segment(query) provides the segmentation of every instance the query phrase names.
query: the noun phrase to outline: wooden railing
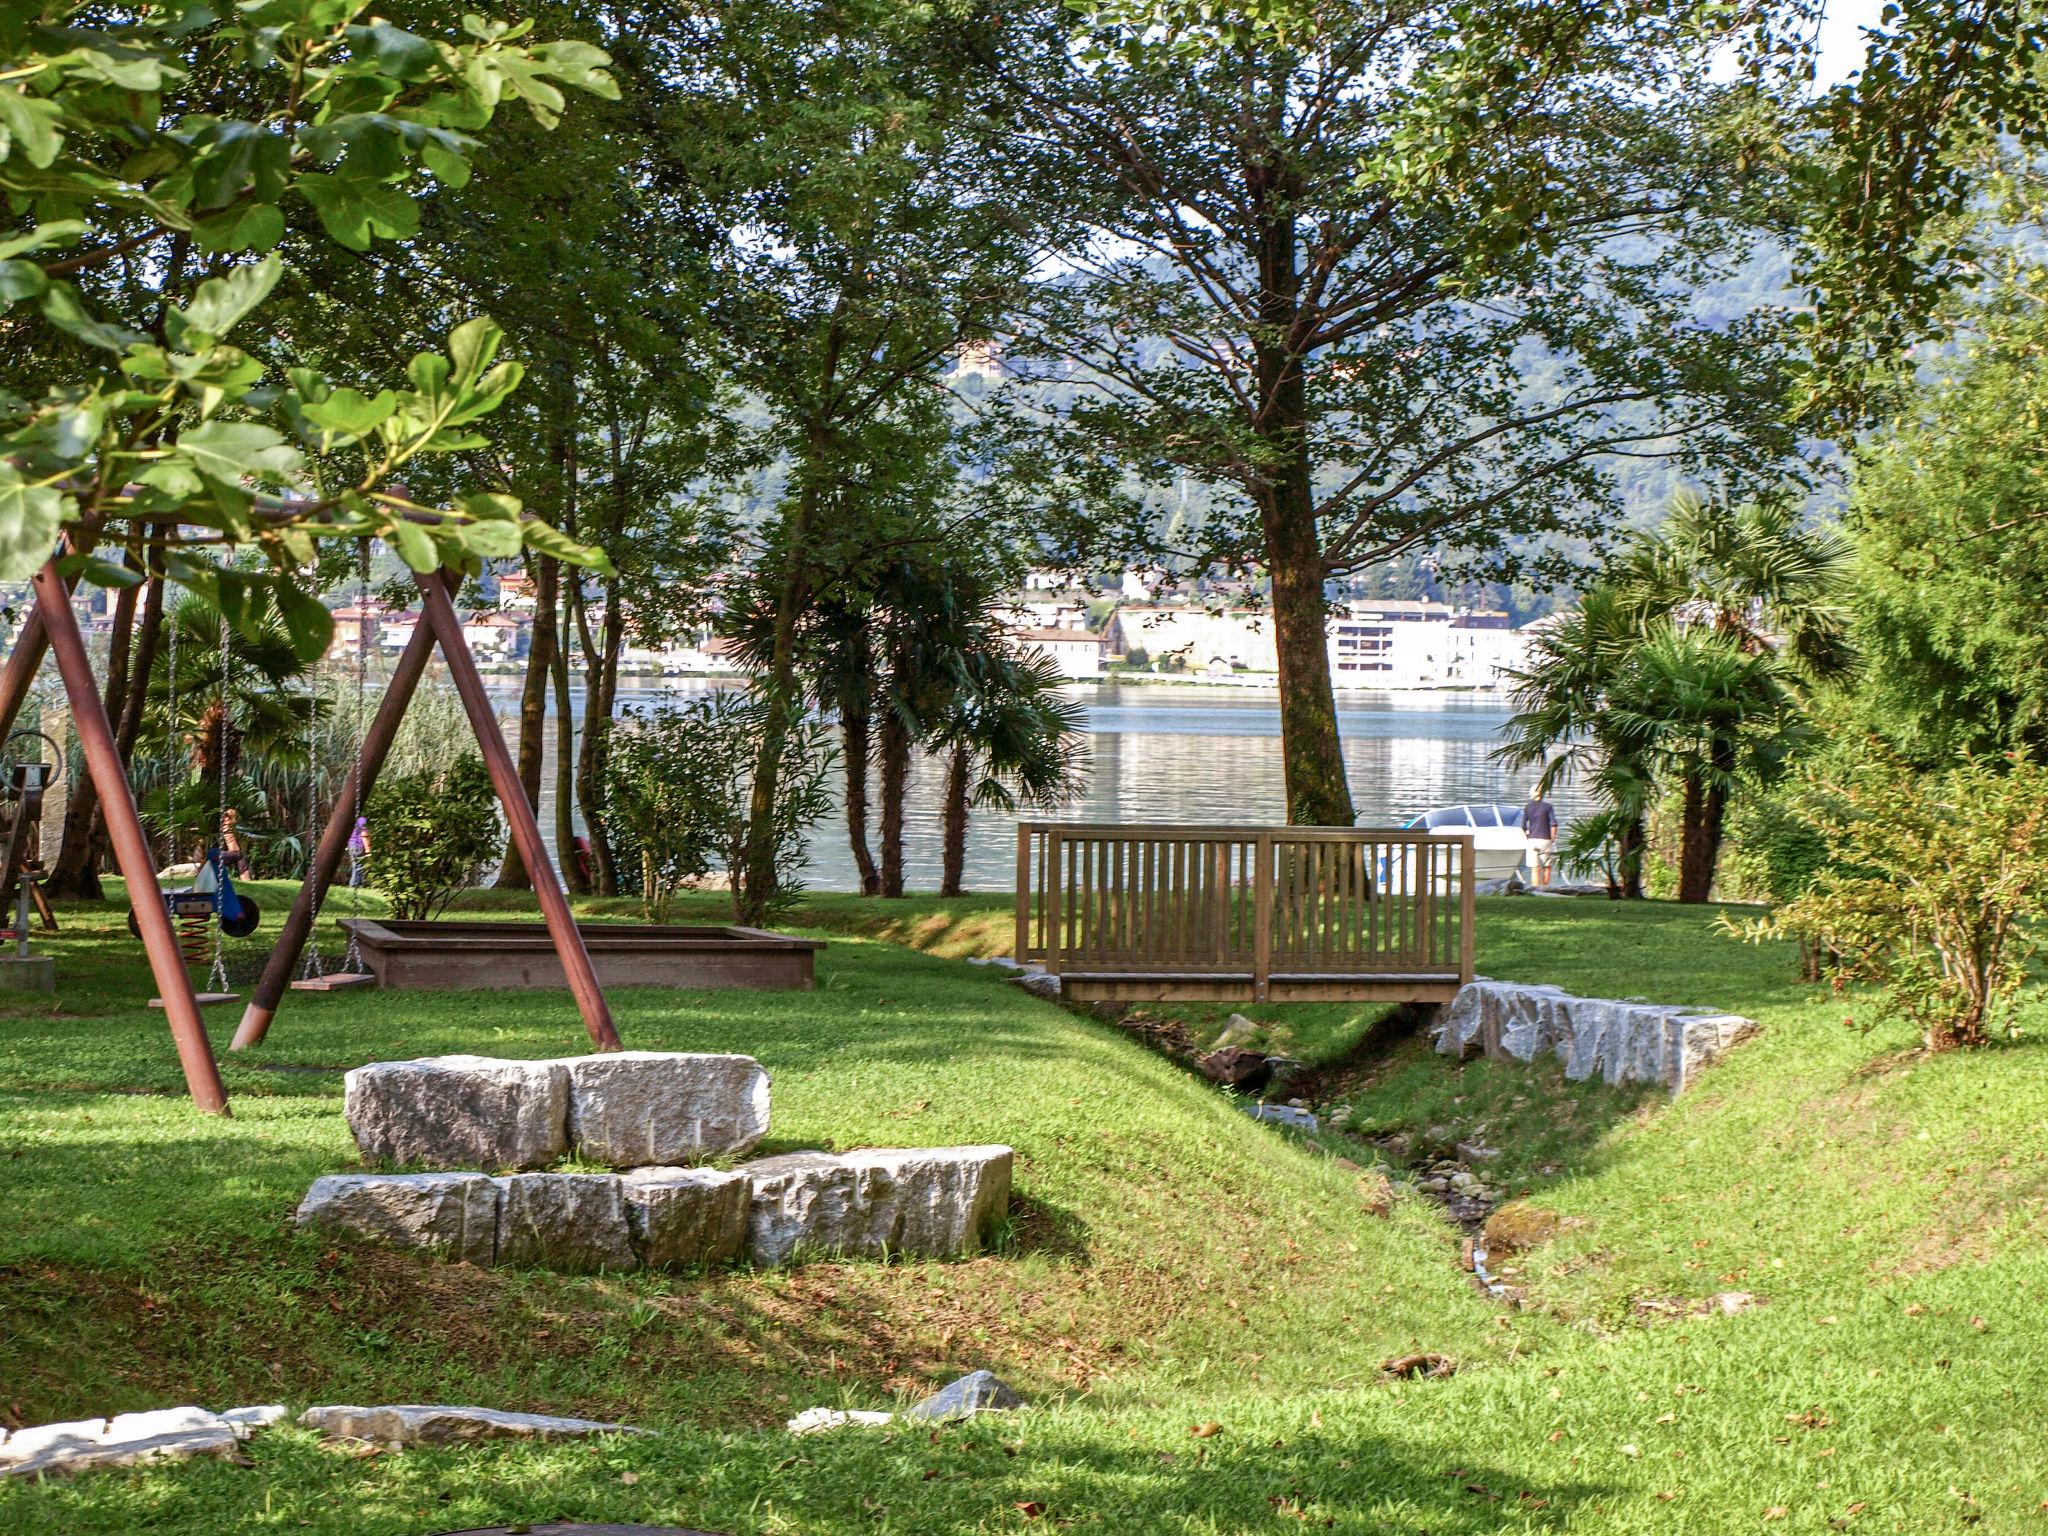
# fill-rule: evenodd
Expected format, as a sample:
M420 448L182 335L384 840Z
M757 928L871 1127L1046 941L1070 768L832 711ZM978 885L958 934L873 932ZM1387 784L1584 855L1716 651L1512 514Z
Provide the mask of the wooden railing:
M1472 840L1378 829L1025 823L1018 826L1015 954L1064 977L1069 996L1102 998L1434 998L1447 995L1473 976L1474 870Z

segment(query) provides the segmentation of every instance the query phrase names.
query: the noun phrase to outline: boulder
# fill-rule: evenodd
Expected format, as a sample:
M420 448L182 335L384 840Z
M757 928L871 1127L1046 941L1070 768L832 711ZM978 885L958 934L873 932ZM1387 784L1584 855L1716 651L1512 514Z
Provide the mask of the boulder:
M195 1406L181 1407L19 1429L0 1439L0 1475L66 1474L98 1467L126 1466L207 1455L220 1456L232 1453L239 1442L234 1428L224 1417Z
M863 1426L874 1427L886 1425L893 1421L894 1415L890 1412L871 1410L843 1410L820 1406L804 1410L786 1421L786 1432L797 1435L813 1434L840 1428Z
M649 1431L622 1424L507 1411L475 1406L403 1404L374 1407L331 1405L309 1408L299 1416L299 1424L333 1438L385 1445L448 1445L491 1439L561 1440L604 1434L641 1435Z
M1272 1078L1273 1070L1265 1053L1241 1046L1233 1046L1214 1050L1199 1060L1199 1067L1204 1076L1229 1088L1250 1092L1263 1087Z
M1479 980L1462 987L1432 1028L1437 1050L1459 1058L1475 1054L1527 1062L1548 1051L1563 1059L1566 1079L1579 1082L1597 1076L1612 1084L1655 1083L1676 1094L1700 1069L1756 1030L1755 1022L1741 1016L1640 1002L1579 998L1556 987Z
M1034 966L1021 971L1010 978L1013 983L1033 995L1048 1000L1058 1000L1062 994L1062 986L1060 977L1047 972L1041 967Z
M493 1179L499 1193L498 1264L538 1267L573 1273L633 1269L639 1261L633 1245L621 1178L608 1174L523 1173Z
M968 1418L984 1412L1012 1410L1024 1406L1021 1397L992 1373L986 1370L978 1370L956 1380L943 1389L906 1410L905 1418L933 1421L943 1421Z
M747 1152L768 1132L771 1081L757 1060L743 1055L624 1051L568 1059L559 1064L568 1076L567 1139L581 1157L616 1168L683 1165Z
M248 1440L257 1432L282 1422L290 1417L290 1410L282 1404L271 1404L242 1407L225 1411L220 1416L232 1428L238 1440Z
M357 1238L384 1242L396 1247L430 1252L452 1260L489 1266L496 1257L499 1226L499 1191L491 1179L480 1173L329 1175L316 1180L296 1211L298 1224L323 1226Z
M1247 1045L1258 1033L1260 1026L1255 1022L1238 1013L1232 1013L1226 1021L1224 1027L1211 1046L1212 1052Z
M545 1166L567 1152L569 1073L561 1063L458 1055L399 1062L374 1063L350 1071L345 1077L345 1114L362 1156L369 1163L415 1164L438 1169L524 1169Z
M1354 1179L1354 1187L1361 1206L1369 1216L1384 1218L1391 1214L1396 1200L1396 1192L1391 1181L1385 1173L1377 1168L1360 1172Z
M977 1249L989 1223L1007 1212L1014 1154L1008 1146L991 1145L927 1149L875 1149L835 1156L814 1151L759 1160L740 1169L750 1182L749 1255L756 1266L783 1265L799 1252L874 1257L889 1255L922 1259L953 1258Z
M738 1258L747 1244L750 1180L741 1174L713 1169L641 1168L619 1177L632 1239L642 1265L651 1269L686 1269L726 1264Z
M1305 1134L1315 1134L1319 1128L1316 1115L1297 1106L1260 1103L1247 1103L1244 1108L1258 1120Z

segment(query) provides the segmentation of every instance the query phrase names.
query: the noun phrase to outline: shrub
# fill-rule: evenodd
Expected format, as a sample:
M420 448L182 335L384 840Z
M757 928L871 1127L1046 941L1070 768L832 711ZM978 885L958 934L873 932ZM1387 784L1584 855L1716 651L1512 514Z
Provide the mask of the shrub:
M441 771L425 770L383 779L370 796L366 807L370 845L365 878L389 897L393 917L407 920L433 917L444 911L456 894L477 884L495 861L502 845L498 802L485 765L477 755L468 752Z
M664 917L676 891L722 871L733 887L737 911L753 769L772 703L738 690L719 690L674 706L626 713L612 738L606 781L607 819L623 880L637 872L644 913L655 921ZM829 732L821 722L800 713L789 728L774 811L777 899L772 910L784 910L800 892L808 829L831 810Z
M1883 988L1877 1016L1901 1016L1918 1027L1927 1050L1985 1045L1996 1033L2017 1034L2011 1008L2037 944L2031 927L2048 909L2048 767L2024 762L1997 766L1974 758L1939 774L1928 774L1883 751L1809 778L1802 798L1805 816L1821 842L1824 862L1805 889L1749 934L1790 934L1818 948L1838 989L1860 980Z

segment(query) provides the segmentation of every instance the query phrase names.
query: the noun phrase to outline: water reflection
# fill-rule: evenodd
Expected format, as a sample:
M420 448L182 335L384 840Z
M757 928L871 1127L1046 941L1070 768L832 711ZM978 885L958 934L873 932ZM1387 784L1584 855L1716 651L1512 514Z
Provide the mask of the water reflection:
M1054 814L1059 820L1111 822L1275 823L1285 819L1277 696L1270 691L1161 686L1122 687L1076 684L1069 693L1083 707L1091 752L1090 786L1082 799ZM1487 758L1509 713L1499 696L1443 693L1346 694L1338 711L1348 776L1361 825L1397 825L1428 807L1469 800L1521 802L1531 775L1508 773ZM912 889L937 889L941 868L943 764L933 758L914 764L906 813L906 864ZM978 810L971 822L966 875L970 890L1009 890L1014 878L1015 818ZM841 817L837 815L814 832L806 881L817 890L851 890L858 884ZM622 705L649 705L721 685L706 683L622 690ZM552 741L544 781L542 827L552 836ZM1581 804L1568 792L1558 798L1566 818Z

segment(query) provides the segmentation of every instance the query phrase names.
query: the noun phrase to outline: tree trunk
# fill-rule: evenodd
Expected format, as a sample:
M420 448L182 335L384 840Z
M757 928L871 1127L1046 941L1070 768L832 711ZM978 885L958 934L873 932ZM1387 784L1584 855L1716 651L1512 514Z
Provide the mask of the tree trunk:
M104 899L98 875L98 793L89 776L81 775L67 802L59 852L43 884L50 895L97 901ZM139 587L130 585L118 592L113 618L103 704L110 720L121 723L129 695L129 673ZM124 560L130 570L138 565L132 548Z
M1302 825L1351 825L1355 816L1342 754L1328 653L1325 575L1309 454L1305 356L1294 338L1300 319L1300 280L1294 215L1267 167L1248 168L1248 190L1261 207L1259 326L1254 359L1260 405L1252 425L1264 448L1265 478L1257 493L1272 600L1281 717L1284 778L1289 822Z
M755 927L764 921L777 895L775 813L791 712L800 704L795 659L798 612L806 585L806 558L802 551L817 493L808 485L800 495L784 552L775 605L772 647L765 692L769 707L753 767L740 865L732 892L736 920Z
M599 634L593 635L589 627L587 605L575 594L576 633L583 648L586 701L577 770L577 803L583 817L590 849L589 886L596 895L615 896L619 889L605 818L606 774L623 632L618 584L613 580L605 584L604 616Z
M575 829L577 738L571 693L568 650L573 631L567 611L570 599L566 586L580 580L579 573L570 571L564 593L563 612L558 618L558 642L552 672L557 732L555 784L555 824L556 860L564 887L574 893L588 893L590 883L577 857Z
M951 754L945 787L942 896L963 895L964 865L970 810L968 789L971 754L965 744L956 744Z
M551 557L536 554L530 564L534 578L535 613L521 695L517 763L519 777L530 806L538 810L544 757L548 688L557 642L555 615L559 577L559 562ZM509 837L496 885L497 889L530 889L533 884L516 847Z
M846 820L849 843L859 875L861 895L873 896L881 890L881 877L868 844L868 774L872 748L872 703L866 664L862 665L859 680L843 689L840 701ZM867 648L864 637L858 643L864 654Z
M1682 903L1695 904L1707 902L1711 892L1718 842L1718 828L1714 825L1725 810L1725 795L1718 793L1700 775L1688 775L1684 781L1677 900Z
M904 841L904 814L912 751L911 736L898 708L885 709L877 734L880 781L881 818L880 825L880 895L887 899L905 896Z
M1619 841L1617 856L1619 883L1618 895L1621 899L1640 900L1644 898L1643 869L1647 835L1643 817L1637 816L1628 825Z
M1679 902L1702 903L1710 901L1725 829L1731 779L1736 765L1733 746L1718 743L1711 749L1712 779L1687 779L1685 787L1685 818L1680 858Z

